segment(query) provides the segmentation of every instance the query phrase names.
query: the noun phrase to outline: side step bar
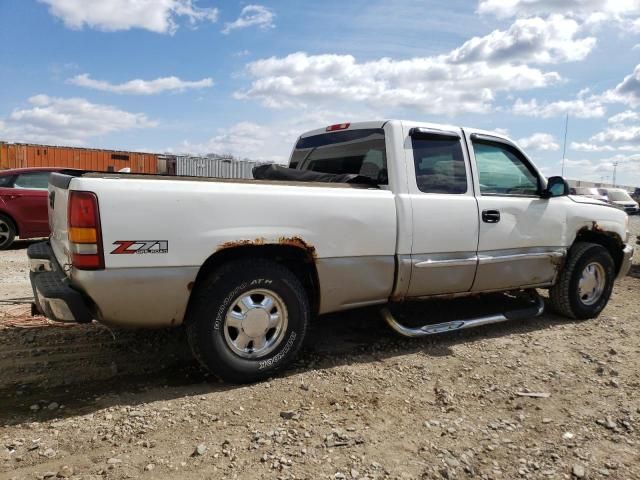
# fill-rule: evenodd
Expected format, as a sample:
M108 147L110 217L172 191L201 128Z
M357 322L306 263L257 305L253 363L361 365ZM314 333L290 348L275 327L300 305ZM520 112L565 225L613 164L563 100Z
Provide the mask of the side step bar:
M531 306L502 314L492 315L464 320L459 320L434 324L430 324L419 327L408 327L403 325L397 321L391 312L388 307L383 307L380 311L383 317L389 326L398 333L406 337L421 337L454 331L477 327L484 325L537 317L541 315L544 311L544 301L536 292Z

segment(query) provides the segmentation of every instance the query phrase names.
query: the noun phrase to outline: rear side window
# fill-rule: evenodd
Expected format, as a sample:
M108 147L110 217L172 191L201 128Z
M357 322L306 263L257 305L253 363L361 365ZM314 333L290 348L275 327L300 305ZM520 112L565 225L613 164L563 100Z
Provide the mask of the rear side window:
M7 176L0 176L0 188L3 188L10 187L12 183L14 177L9 175Z
M290 167L305 170L335 174L354 174L367 177L379 184L383 185L388 183L387 163L384 129L357 129L317 135L299 139L291 158Z
M48 189L48 183L50 172L35 172L33 173L19 174L15 181L14 186L15 188L32 189L39 189L44 190Z
M419 190L425 193L454 194L463 194L467 192L467 176L464 158L460 140L436 135L413 137L412 142L417 185Z

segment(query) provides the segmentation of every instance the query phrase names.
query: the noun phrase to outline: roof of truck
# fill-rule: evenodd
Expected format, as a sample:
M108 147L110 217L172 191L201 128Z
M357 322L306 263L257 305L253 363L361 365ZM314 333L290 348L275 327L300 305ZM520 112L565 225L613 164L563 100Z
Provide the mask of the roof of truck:
M393 122L398 122L404 124L410 124L414 126L420 126L447 131L459 131L461 128L465 130L473 130L473 132L506 140L512 143L517 143L503 134L495 131L484 130L476 128L463 127L454 125L428 122L413 120L388 119L386 120L379 120L356 122L345 122L340 124L336 124L304 132L300 137L301 138L322 134L334 131L361 129L374 129L383 128L386 123Z

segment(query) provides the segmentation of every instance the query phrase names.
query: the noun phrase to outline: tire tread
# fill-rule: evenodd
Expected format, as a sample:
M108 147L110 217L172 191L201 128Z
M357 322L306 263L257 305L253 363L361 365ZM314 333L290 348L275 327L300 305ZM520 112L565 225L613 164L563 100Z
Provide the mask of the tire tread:
M249 259L234 260L221 266L210 274L197 285L193 293L193 307L186 325L187 336L193 355L202 367L220 376L225 380L237 383L245 383L259 379L262 375L257 375L253 378L246 378L232 375L223 365L213 366L206 361L201 349L202 347L199 337L202 325L199 320L204 312L200 311L207 308L209 300L215 293L221 280L228 274L239 271L244 271L249 275L254 271L264 269L269 271L271 275L281 278L293 291L296 297L301 300L301 307L307 319L310 315L310 309L306 291L296 276L287 268L273 261L265 259ZM268 369L268 377L286 366L288 362L282 362ZM303 342L299 341L287 355L294 359L301 347ZM306 335L309 322L303 322L299 334L303 340Z
M557 313L563 316L577 320L578 316L571 306L571 283L577 263L579 262L588 251L594 248L603 249L601 245L595 243L585 242L577 242L570 249L567 260L563 268L555 285L550 288L549 293L549 298L552 309Z

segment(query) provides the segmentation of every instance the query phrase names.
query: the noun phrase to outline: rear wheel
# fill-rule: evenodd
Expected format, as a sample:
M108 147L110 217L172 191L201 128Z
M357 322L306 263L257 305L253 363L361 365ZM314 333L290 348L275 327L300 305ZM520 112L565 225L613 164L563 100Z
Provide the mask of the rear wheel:
M602 245L584 242L577 242L571 249L565 266L560 274L557 282L550 290L550 301L555 311L569 318L586 319L597 317L607 304L611 294L615 277L615 264L609 252Z
M267 378L293 361L303 343L310 315L308 299L304 289L295 275L277 263L259 259L230 262L213 273L196 288L187 323L188 337L194 355L205 367L225 380L236 383L247 383Z
M8 217L4 215L0 214L0 250L4 250L9 248L13 244L16 234L16 230L15 225L12 220Z

